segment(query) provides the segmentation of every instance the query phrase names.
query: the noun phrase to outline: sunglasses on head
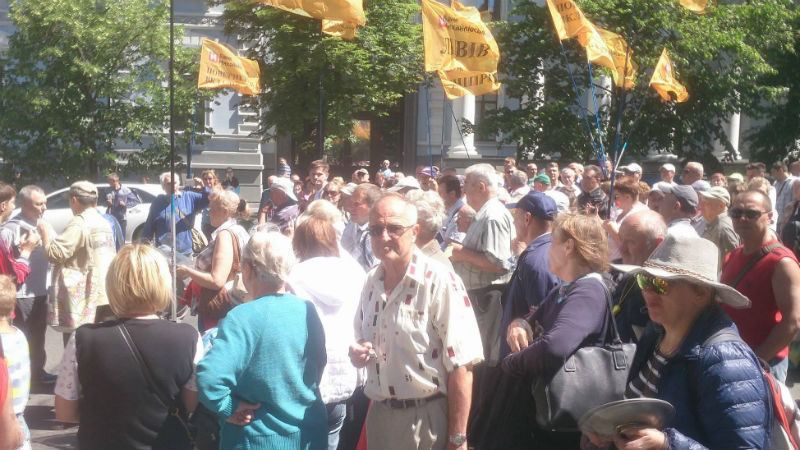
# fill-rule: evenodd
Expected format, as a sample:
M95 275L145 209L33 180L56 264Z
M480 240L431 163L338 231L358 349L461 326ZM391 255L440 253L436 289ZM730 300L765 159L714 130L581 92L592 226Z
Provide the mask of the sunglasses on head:
M649 275L644 273L638 273L636 276L637 283L641 290L651 290L657 294L661 295L665 294L668 290L669 286L669 282L667 280Z
M765 211L751 210L747 209L737 208L733 208L728 211L729 218L730 217L733 219L740 219L744 218L748 220L755 220L768 212Z
M371 237L379 237L383 235L384 231L392 238L397 238L401 236L409 229L414 225L407 226L396 224L390 224L385 226L377 224L369 227L368 231Z

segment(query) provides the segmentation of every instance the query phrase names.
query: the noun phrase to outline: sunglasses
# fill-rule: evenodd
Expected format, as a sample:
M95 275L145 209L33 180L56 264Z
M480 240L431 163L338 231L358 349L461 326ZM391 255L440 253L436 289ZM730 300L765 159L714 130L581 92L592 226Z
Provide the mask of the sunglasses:
M368 231L370 236L375 237L379 237L383 236L384 230L392 238L398 238L404 234L404 233L414 225L407 226L394 224L390 224L385 226L381 225L373 225L369 227Z
M768 212L765 211L751 210L747 209L737 208L733 208L728 211L729 217L733 219L740 219L744 218L748 220L755 220Z
M637 283L641 290L651 290L657 294L661 295L665 294L668 290L669 286L669 282L667 280L642 273L636 274L636 279Z

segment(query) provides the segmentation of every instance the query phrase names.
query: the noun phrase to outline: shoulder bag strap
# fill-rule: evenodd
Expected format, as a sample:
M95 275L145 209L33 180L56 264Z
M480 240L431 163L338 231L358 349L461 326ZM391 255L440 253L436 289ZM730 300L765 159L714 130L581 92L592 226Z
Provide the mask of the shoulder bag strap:
M609 332L613 332L610 342L614 344L622 344L621 338L614 318L612 301L610 292L602 278L599 281L602 286L606 301L607 311L607 319L610 323L610 327L608 328L604 337L604 344L609 344Z
M238 238L234 232L229 229L229 232L232 238L233 248L233 257L231 270L231 274L235 274L241 271L241 254Z
M736 289L738 285L747 274L757 263L771 252L776 248L778 248L781 244L777 242L763 247L761 247L751 258L745 266L744 266L730 285L732 287Z
M125 323L120 323L117 327L130 352L137 364L149 387L155 394L164 407L168 408L172 408L172 403L157 386L152 378L150 371L143 359L136 345L124 324Z

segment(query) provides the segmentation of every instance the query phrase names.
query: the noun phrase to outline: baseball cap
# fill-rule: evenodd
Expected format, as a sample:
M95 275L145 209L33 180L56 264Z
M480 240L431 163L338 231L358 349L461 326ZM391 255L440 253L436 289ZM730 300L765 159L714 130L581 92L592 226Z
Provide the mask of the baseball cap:
M698 194L692 186L684 185L660 185L658 189L667 194L671 194L676 197L683 207L689 206L696 209L699 203Z
M690 186L698 192L700 192L707 191L712 186L707 181L703 180L697 180Z
M660 170L664 170L674 172L676 171L676 169L674 165L670 163L665 163L664 165L663 163L659 169Z
M631 163L625 166L618 167L617 171L636 173L642 174L642 168L639 164L635 163Z
M387 189L387 191L392 192L399 192L404 189L409 189L407 190L416 189L422 189L417 179L410 176L406 176L398 181L395 185Z
M293 191L294 183L288 178L283 177L279 177L270 185L270 189L278 190L284 193L290 199L297 202L297 198Z
M730 195L727 189L720 186L714 186L705 191L699 192L699 194L705 198L710 199L714 199L722 201L726 206L730 206Z
M537 176L533 178L534 183L535 182L540 182L546 185L550 185L551 181L549 176L545 174L538 174Z
M505 205L509 209L518 208L530 213L533 216L543 220L553 220L557 214L557 206L554 200L541 192L531 191L515 203L509 203Z
M427 166L423 168L422 168L419 173L433 178L437 178L438 176L438 167L434 166Z

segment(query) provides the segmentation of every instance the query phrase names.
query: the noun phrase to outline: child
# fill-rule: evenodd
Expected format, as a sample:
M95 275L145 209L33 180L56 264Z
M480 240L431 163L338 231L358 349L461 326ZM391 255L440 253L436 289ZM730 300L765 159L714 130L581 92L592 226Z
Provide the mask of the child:
M11 316L14 310L16 299L16 285L12 278L6 275L0 275L0 337L7 362L11 387L12 407L24 436L23 445L18 449L25 450L31 450L30 433L23 415L29 397L30 377L30 362L27 341L22 331L11 325L12 321Z

